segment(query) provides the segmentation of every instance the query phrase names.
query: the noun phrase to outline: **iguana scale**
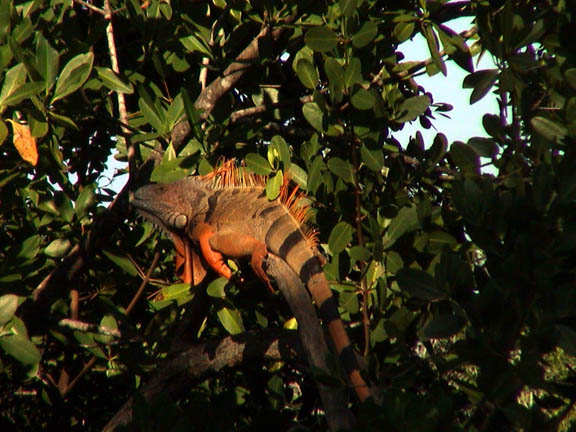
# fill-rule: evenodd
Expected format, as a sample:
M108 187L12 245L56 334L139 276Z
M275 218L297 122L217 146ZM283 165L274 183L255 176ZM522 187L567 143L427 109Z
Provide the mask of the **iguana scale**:
M266 197L264 177L246 173L235 167L234 161L228 161L210 175L204 176L192 176L173 183L146 185L137 190L131 198L131 202L142 215L158 225L172 236L177 252L176 266L181 268L182 280L196 284L201 281L206 273L203 262L190 247L190 241L197 245L205 262L220 275L229 279L233 274L224 262L223 256L235 258L250 257L250 262L255 274L271 288L269 278L262 267L268 252L281 257L306 285L330 334L338 354L347 371L358 398L362 401L371 396L369 388L360 374L359 367L327 280L322 270L322 261L316 249L315 233L306 223L308 212L297 189L284 184L279 198L271 201Z

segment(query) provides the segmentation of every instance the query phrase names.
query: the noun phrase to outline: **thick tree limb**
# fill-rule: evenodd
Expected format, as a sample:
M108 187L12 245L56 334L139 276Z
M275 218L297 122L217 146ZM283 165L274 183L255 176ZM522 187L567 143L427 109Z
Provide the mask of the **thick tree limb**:
M299 322L299 340L294 332L279 330L268 330L236 336L189 347L158 368L157 374L141 388L140 395L150 403L160 392L178 393L210 374L218 372L225 368L237 367L252 361L280 360L291 362L304 354L310 366L329 374L326 358L329 351L322 328L313 305L306 289L296 274L278 257L269 255L267 273L276 279L278 286ZM318 382L319 391L326 414L326 418L331 430L351 429L356 421L348 408L347 391L327 387ZM124 425L130 422L133 416L134 401L131 397L102 430L109 431L120 425Z
M272 361L293 361L301 350L297 335L293 332L285 330L264 330L260 332L227 337L223 339L192 346L179 354L161 366L155 376L142 387L140 394L147 402L152 402L156 396L163 392L177 393L210 374L220 371L225 368L236 367L244 363L267 360ZM112 431L118 426L128 424L133 418L134 399L130 398L107 424L102 431Z
M235 84L251 69L251 65L260 57L260 44L264 39L269 37L276 42L289 28L284 26L275 29L265 26L246 48L236 57L235 61L228 66L221 75L208 85L196 100L195 105L196 109L201 110L201 119L207 119L216 104L221 97L232 89ZM171 136L172 144L178 149L191 132L191 128L188 120L183 120L174 127Z

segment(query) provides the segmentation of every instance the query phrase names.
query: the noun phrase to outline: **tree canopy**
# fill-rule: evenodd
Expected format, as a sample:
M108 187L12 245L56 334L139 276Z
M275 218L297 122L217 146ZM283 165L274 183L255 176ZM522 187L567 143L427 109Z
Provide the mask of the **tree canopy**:
M168 1L0 0L0 426L21 429L99 430L120 425L127 430L250 430L271 426L281 429L324 430L333 424L321 390L346 391L348 385L334 358L328 357L329 372L311 366L297 332L310 329L286 291L271 294L242 263L230 263L246 280L240 286L215 276L194 288L177 280L172 242L136 215L128 203L129 192L148 182L166 182L211 171L223 158L240 160L251 172L268 176L266 194L273 200L286 176L308 194L326 263L324 267L350 335L366 366L366 375L380 391L378 402L349 402L359 430L437 431L456 430L570 430L574 424L576 349L576 119L576 6L568 0L444 1ZM498 99L498 112L478 113L487 135L450 143L440 129L430 143L418 132L405 142L394 135L411 123L430 130L439 116L451 116L451 94L432 94L418 82L423 74L449 76L448 63L465 70L471 105L490 94ZM419 34L428 42L429 59L417 62L403 54L405 43ZM496 67L477 71L475 64L480 56L491 56ZM454 18L470 20L470 28L458 34L451 27ZM121 191L110 188L111 176L129 179ZM125 168L114 171L111 156Z

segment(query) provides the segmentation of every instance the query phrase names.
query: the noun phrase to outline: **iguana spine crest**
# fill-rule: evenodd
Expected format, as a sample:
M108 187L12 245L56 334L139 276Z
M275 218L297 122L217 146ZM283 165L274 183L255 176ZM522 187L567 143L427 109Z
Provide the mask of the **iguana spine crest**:
M278 200L284 207L295 222L312 248L318 247L318 231L311 221L312 214L310 202L305 193L301 191L299 186L292 181L289 174L283 174L283 182L279 193ZM211 173L198 177L209 182L215 189L227 189L236 188L240 189L265 188L268 176L256 174L248 171L246 167L238 164L235 159L222 160L216 168Z

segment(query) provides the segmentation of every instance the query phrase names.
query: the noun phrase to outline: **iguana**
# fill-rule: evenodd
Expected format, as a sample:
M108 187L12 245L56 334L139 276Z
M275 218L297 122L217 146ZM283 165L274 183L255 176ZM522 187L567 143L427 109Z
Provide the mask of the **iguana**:
M265 177L247 173L230 160L207 176L191 176L173 183L147 185L137 189L131 198L131 203L141 214L164 230L172 237L177 251L176 264L184 281L196 284L200 282L206 273L204 262L221 276L230 279L232 275L230 268L224 263L223 256L235 258L250 257L250 263L256 275L272 289L263 265L269 252L281 257L306 285L328 330L335 347L358 397L362 401L371 396L370 389L362 377L355 354L337 309L337 305L322 269L323 262L316 248L315 232L307 223L309 212L307 206L302 203L303 194L286 183L282 186L279 198L271 201L267 198L265 190ZM199 248L203 260L190 248L190 240Z

